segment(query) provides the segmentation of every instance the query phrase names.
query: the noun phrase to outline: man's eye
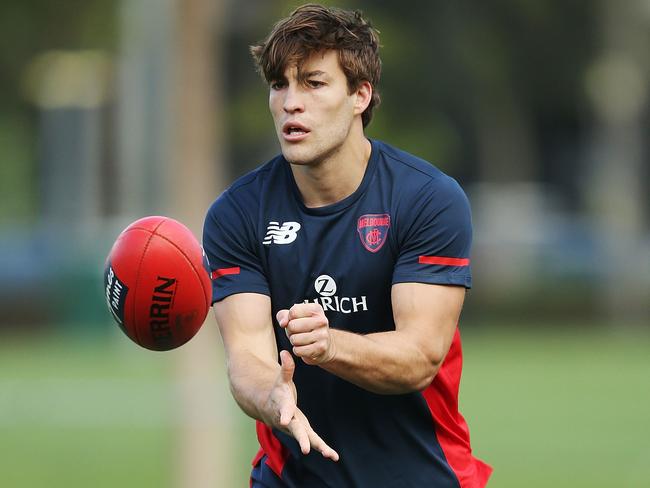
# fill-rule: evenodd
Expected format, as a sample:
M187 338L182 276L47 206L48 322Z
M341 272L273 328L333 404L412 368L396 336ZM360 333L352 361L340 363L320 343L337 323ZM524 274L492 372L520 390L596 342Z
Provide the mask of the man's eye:
M285 83L281 81L273 81L275 82L271 82L270 87L274 90L279 90L285 87Z
M307 80L306 83L309 87L313 88L317 88L325 85L325 83L321 81L315 80Z

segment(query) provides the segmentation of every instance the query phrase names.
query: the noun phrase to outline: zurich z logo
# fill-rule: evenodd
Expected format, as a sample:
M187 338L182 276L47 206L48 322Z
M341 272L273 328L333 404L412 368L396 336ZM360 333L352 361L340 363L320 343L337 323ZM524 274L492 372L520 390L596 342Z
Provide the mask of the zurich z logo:
M302 226L296 222L284 222L281 226L278 222L272 221L268 224L266 236L263 241L263 245L278 244L289 244L295 241L297 237L297 233Z

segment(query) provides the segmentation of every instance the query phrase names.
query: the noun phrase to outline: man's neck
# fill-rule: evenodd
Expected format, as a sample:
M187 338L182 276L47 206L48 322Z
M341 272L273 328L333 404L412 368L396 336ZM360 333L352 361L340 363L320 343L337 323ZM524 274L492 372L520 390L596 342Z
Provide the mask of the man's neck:
M290 165L291 169L305 205L312 208L334 204L344 199L356 191L363 179L371 153L371 143L363 136L349 141L336 152L320 162L310 165Z

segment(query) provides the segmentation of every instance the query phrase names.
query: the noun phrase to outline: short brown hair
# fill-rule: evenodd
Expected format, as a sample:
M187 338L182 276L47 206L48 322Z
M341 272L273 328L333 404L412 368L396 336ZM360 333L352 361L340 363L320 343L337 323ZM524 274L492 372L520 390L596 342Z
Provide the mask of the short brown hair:
M366 127L372 118L372 110L381 103L377 88L381 71L381 61L379 55L379 40L378 33L362 15L361 11L351 11L314 4L306 4L293 11L290 16L277 22L268 37L257 45L251 46L251 51L258 70L267 82L281 80L288 64L299 64L315 53L326 50L338 50L339 63L347 79L348 88L351 93L359 87L362 82L367 81L373 86L372 99L362 115L363 126Z

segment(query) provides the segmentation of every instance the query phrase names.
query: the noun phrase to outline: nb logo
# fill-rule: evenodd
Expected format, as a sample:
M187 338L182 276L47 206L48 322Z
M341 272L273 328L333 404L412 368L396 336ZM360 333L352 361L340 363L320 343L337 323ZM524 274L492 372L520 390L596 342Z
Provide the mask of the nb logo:
M268 224L266 236L263 241L263 245L278 244L289 244L295 241L297 237L297 233L302 226L296 222L285 222L280 226L278 222L272 221Z

